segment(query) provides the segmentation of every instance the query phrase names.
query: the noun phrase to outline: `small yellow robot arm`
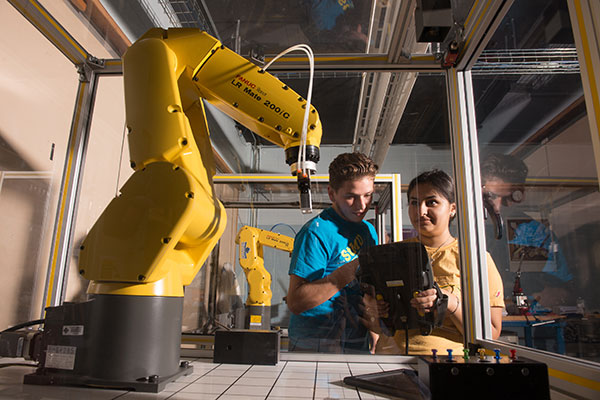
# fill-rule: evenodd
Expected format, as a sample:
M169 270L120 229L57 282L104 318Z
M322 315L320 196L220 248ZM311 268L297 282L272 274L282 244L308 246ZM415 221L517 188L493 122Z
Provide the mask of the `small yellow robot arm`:
M276 233L248 226L245 226L240 229L236 238L236 242L239 246L239 262L245 273L248 284L248 297L246 303L249 315L249 328L266 329L270 329L270 310L272 294L271 287L271 276L264 266L263 249L263 245L291 253L293 250L294 239L290 237Z
M216 171L203 103L204 99L266 139L285 149L287 162L295 172L306 101L279 80L220 44L216 39L198 29L180 28L165 30L157 28L149 31L130 47L123 58L126 116L131 165L135 171L92 228L81 247L80 258L80 273L91 282L88 293L154 296L183 296L183 287L191 282L224 231L226 214L214 191L213 178ZM305 160L316 164L318 160L321 128L317 112L311 107Z

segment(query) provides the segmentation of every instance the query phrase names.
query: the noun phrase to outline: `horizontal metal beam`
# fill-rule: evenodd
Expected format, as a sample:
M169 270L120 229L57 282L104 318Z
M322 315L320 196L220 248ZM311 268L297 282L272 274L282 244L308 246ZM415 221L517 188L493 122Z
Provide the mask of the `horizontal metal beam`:
M416 55L406 62L394 64L387 63L387 54L357 54L353 55L338 55L334 56L324 55L315 55L315 72L332 72L336 71L349 72L381 72L406 71L421 72L443 71L439 63L434 59L433 55ZM304 56L283 56L270 66L268 71L274 74L279 72L290 73L308 72L309 68L308 59ZM117 59L106 60L102 69L94 72L101 74L117 74L122 73L122 67L121 60ZM270 58L266 58L267 62Z
M484 51L472 68L472 75L489 75L540 74L579 73L580 69L575 49L536 49L513 51ZM315 61L315 76L334 78L341 74L345 77L366 72L394 72L392 71L441 73L444 71L431 55L416 55L411 62L395 64L388 64L385 60L388 56L384 54L372 55L367 54L344 57L318 56ZM268 71L278 76L285 74L296 77L304 77L309 71L307 57L283 57L277 60ZM122 63L120 59L106 59L102 67L94 71L99 74L122 74Z

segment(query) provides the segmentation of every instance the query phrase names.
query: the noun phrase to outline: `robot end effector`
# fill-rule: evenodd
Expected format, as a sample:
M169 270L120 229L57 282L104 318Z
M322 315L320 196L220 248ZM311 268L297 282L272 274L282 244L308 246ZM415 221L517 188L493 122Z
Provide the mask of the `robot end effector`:
M303 213L312 213L312 199L311 190L310 175L316 173L316 164L319 160L319 148L314 146L306 146L306 161L304 161L304 165L297 165L298 153L302 150L299 146L287 149L286 152L286 163L291 166L292 174L297 176L297 181L300 197L300 208Z

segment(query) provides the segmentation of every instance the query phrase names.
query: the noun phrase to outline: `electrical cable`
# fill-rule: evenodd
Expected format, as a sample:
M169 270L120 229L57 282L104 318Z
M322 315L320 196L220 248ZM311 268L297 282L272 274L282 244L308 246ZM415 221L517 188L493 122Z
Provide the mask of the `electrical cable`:
M279 226L284 226L289 228L294 234L295 237L297 234L296 230L290 225L286 223L276 223L276 224L272 226L269 230L273 232L274 232L274 229Z
M11 332L18 330L25 327L36 325L44 323L45 319L37 319L39 320L35 320L19 324L8 328L0 332L0 333Z
M304 178L306 175L306 149L308 122L311 104L314 73L314 55L310 46L303 44L298 44L287 49L280 53L264 66L263 70L266 71L272 63L282 56L290 52L298 50L304 51L308 55L310 69L306 108L305 111L298 155L297 173L301 173Z

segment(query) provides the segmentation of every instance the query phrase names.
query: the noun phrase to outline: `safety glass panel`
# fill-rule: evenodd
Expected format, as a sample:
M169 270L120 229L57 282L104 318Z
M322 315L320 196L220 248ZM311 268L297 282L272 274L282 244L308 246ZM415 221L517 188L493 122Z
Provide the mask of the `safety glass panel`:
M48 266L57 260L52 259L52 241L61 188L61 183L78 83L73 65L6 1L0 4L0 57L4 60L0 64L0 84L3 94L0 98L0 106L3 110L0 120L0 252L2 256L0 290L2 297L0 304L0 329L40 318L47 300L44 295ZM40 64L40 54L44 54L44 62ZM19 32L19 38L15 41L15 32Z
M233 49L239 49L240 54L248 54L252 51L267 54L276 54L293 45L300 43L309 44L315 53L365 53L367 49L371 12L371 8L375 2L346 0L338 1L279 1L210 0L204 1L220 37L227 46Z
M125 113L123 91L123 76L100 76L98 80L94 102L94 109L89 131L87 150L81 184L76 221L74 227L70 262L68 270L67 301L84 301L88 298L86 292L89 282L80 275L79 255L81 246L89 231L112 199L119 195L121 187L133 172L129 164L129 152L125 127Z
M85 51L99 59L108 58L119 58L130 44L130 41L117 26L115 22L99 2L76 1L70 0L57 1L51 0L40 0L40 5L46 10L42 13L51 15Z
M287 350L289 343L288 330L292 313L285 302L289 287L290 258L295 237L305 224L331 205L326 190L327 182L313 182L313 204L314 210L312 214L302 214L297 205L298 190L295 182L229 182L228 176L217 176L216 187L231 219L219 245L218 260L204 267L212 268L210 286L215 288L215 293L206 297L209 302L205 307L215 311L199 333L211 333L216 329L228 328L245 329L283 329L282 348ZM384 226L391 232L391 211L389 203L380 209L377 205L382 193L390 191L391 183L379 182L375 184L373 205L364 220L376 226L376 209L381 213ZM249 237L253 235L260 238L254 245ZM260 275L256 275L256 269L263 271Z
M594 361L600 361L599 321L594 315L600 308L600 299L596 288L599 277L597 262L600 227L600 197L596 165L599 155L594 153L578 64L572 62L572 57L562 57L560 53L576 53L565 1L516 1L488 47L505 55L521 52L537 53L533 58L504 58L501 69L490 75L481 70L473 70L473 85L479 141L483 198L487 217L485 225L487 249L497 266L504 284L505 309L503 317L501 341Z

